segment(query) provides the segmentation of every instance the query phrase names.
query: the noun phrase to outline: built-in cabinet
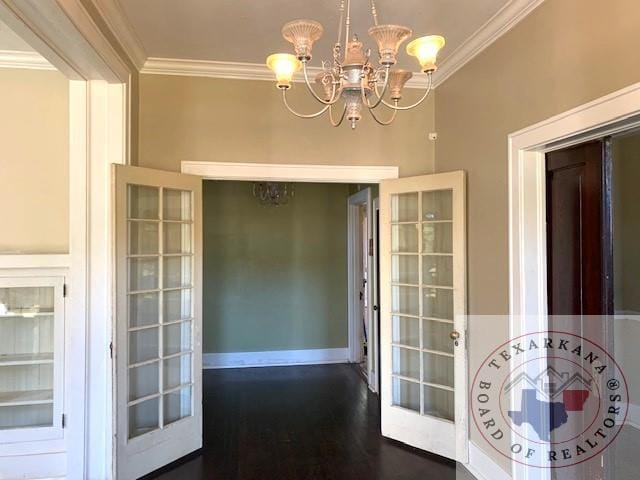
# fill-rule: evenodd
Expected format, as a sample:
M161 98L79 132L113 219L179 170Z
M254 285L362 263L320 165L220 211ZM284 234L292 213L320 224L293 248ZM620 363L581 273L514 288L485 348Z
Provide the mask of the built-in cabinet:
M0 478L14 478L3 474L23 473L35 476L40 472L58 472L62 463L58 454L64 447L64 425L65 293L65 276L44 274L36 269L12 270L9 274L0 270ZM37 466L22 464L25 468L19 469L22 455L43 454L42 461ZM51 471L45 464L53 461Z

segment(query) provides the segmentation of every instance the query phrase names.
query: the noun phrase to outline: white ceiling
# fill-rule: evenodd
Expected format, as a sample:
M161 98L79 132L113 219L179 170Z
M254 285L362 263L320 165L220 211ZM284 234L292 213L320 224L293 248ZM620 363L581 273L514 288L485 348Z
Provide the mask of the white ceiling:
M326 31L314 50L313 65L319 65L321 59L330 59L331 49L337 34L339 0L121 0L120 5L149 57L236 62L263 63L267 55L278 51L291 52L291 45L281 38L280 29L285 22L299 18L313 19L323 24ZM430 34L442 34L448 41L440 57L441 62L501 9L509 0L376 0L380 23L393 23L405 25L414 30L414 37ZM368 0L352 0L352 30L369 46L375 46L365 33L372 23ZM418 66L405 59L400 63L412 67Z

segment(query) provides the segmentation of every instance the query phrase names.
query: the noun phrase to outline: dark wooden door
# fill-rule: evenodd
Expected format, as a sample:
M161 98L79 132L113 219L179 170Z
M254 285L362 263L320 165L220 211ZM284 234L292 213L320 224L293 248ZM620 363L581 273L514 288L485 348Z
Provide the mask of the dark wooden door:
M546 157L547 219L548 307L549 315L601 315L612 313L611 259L610 183L609 140L590 142L566 149L548 153Z

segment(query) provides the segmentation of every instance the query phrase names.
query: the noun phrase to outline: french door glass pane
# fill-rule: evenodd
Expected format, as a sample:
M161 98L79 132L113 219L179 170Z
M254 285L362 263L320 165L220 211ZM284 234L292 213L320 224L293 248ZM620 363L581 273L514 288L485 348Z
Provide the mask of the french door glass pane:
M163 370L164 372L164 377L163 386L165 391L181 385L187 384L191 382L191 355L189 354L174 357L164 360Z
M433 286L444 286L453 287L453 256L443 256L423 255L423 284Z
M129 401L131 401L145 397L159 392L159 362L152 363L129 369Z
M158 323L159 319L159 292L145 292L147 293L131 294L129 296L129 327L139 327Z
M452 253L452 223L424 223L422 235L423 237L423 253Z
M191 231L192 227L190 223L163 223L164 233L164 253L167 254L191 253Z
M410 284L417 285L419 282L419 259L418 255L392 255L392 282L397 283Z
M422 192L422 219L425 221L443 221L452 220L452 190L440 190L436 191Z
M435 320L423 319L423 343L422 345L424 349L447 353L453 353L453 343L449 336L453 329L453 324L436 321Z
M420 412L420 384L408 381L393 376L392 381L392 403L394 405Z
M423 316L427 317L443 319L453 320L453 290L449 289L433 288L423 288Z
M156 187L137 185L129 185L129 197L128 201L129 207L129 217L133 219L159 219L159 189Z
M191 349L191 322L183 322L169 325L163 327L163 351L164 355L171 355L182 352L187 351Z
M158 258L156 257L150 258L142 257L129 258L130 291L152 290L159 288L159 273Z
M454 393L455 392L425 385L423 386L424 398L424 415L428 415L437 417L452 421L455 419L454 400Z
M414 410L423 414L454 420L454 374L453 343L449 336L453 328L454 309L453 256L453 192L449 189L395 195L391 196L391 267L392 351L392 378L393 404ZM432 387L427 384L441 385L445 388ZM420 288L412 287L419 284Z
M420 336L419 319L415 318L398 316L394 315L392 318L392 328L393 336L392 341L396 344L400 344L420 348Z
M403 194L395 195L392 198L391 213L391 222L415 222L419 220L418 203L418 193L407 193Z
M192 256L172 256L163 258L163 271L164 279L163 288L169 288L188 287L191 283L191 272Z
M158 327L154 327L141 330L133 331L129 333L129 364L131 365L160 357L159 356L159 348Z
M397 225L392 225L392 251L395 252L418 253L419 241L418 228L418 224L401 224Z
M51 287L12 287L0 289L0 429L53 426L54 355L54 332L55 324L54 297L55 289Z
M163 292L164 298L164 309L163 318L165 323L181 320L189 319L192 315L191 294L191 289L183 289L181 290L171 290Z
M158 222L132 221L129 224L130 233L129 240L129 253L133 255L150 254L159 254L159 226Z
M129 425L129 438L133 438L155 430L159 428L159 396L133 405L128 407Z
M419 315L419 287L396 286L392 286L392 311L395 313L401 313L411 315Z
M186 387L167 394L163 395L164 409L164 424L166 425L174 422L180 419L191 415L192 393L192 387Z
M186 221L191 220L191 192L182 190L164 189L163 204L163 220L171 220Z
M420 378L420 352L417 350L409 349L398 347L393 347L392 351L393 359L393 372L394 374L419 380Z
M453 357L423 352L422 356L424 365L424 375L423 382L452 387L454 386L454 364Z
M133 185L129 185L128 192L128 265L129 311L128 328L128 365L143 364L128 368L128 421L130 438L139 436L191 415L192 375L192 322L193 248L192 195L190 191Z

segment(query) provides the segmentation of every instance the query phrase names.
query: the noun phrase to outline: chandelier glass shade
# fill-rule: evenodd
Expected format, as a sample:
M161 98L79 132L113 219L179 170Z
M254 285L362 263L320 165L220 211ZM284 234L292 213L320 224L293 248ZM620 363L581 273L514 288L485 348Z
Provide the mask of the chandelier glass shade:
M436 62L438 53L445 44L445 39L438 35L425 36L414 39L406 46L406 53L416 58L427 78L427 84L424 92L418 101L410 105L400 105L404 87L414 74L410 71L393 68L397 61L398 52L402 43L412 36L412 30L404 26L388 24L379 24L375 0L370 0L371 11L374 25L368 29L368 35L377 43L378 65L374 65L371 60L371 49L366 49L356 35L350 36L351 19L350 14L351 0L339 0L340 21L338 28L338 37L333 47L333 58L331 62L322 62L322 71L313 78L318 88L314 88L309 77L308 64L311 60L314 43L320 39L325 29L320 23L310 20L296 20L286 23L282 28L282 37L293 45L294 54L278 53L267 57L267 66L274 72L277 81L276 85L282 92L284 105L296 116L309 119L318 117L327 112L332 125L338 127L346 119L354 130L365 108L376 122L382 125L390 125L394 120L398 111L415 108L427 98L432 88L432 75L437 70ZM287 97L295 73L301 70L310 95L321 105L320 111L308 114L299 113L289 105ZM388 109L388 118L382 119L377 112Z

